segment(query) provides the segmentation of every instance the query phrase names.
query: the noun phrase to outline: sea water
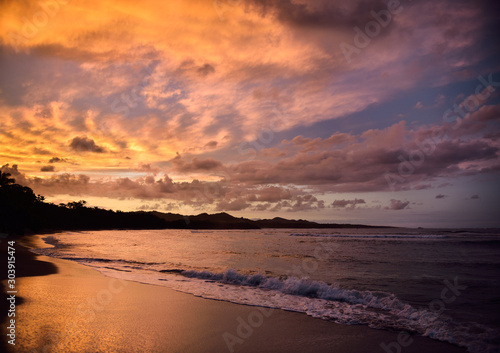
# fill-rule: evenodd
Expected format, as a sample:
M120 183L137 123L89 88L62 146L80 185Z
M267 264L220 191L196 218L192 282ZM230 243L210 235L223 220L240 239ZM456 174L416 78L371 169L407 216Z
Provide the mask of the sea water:
M498 352L500 344L500 234L497 230L435 230L386 228L382 229L301 229L224 230L128 230L65 232L43 237L48 247L34 251L40 254L71 260L90 266L108 276L163 286L202 297L243 304L285 309L304 313L311 316L343 324L360 324L379 329L405 331L466 347L471 353Z

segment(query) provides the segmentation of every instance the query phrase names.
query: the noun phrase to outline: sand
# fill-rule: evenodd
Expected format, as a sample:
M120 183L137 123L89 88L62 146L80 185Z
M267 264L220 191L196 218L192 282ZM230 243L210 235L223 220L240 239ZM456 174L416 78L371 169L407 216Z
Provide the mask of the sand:
M364 326L346 326L309 317L305 314L253 307L200 298L163 287L119 280L107 277L88 267L70 261L26 254L19 249L17 262L26 269L19 273L25 276L17 279L18 294L24 300L16 306L16 346L7 345L8 352L254 352L335 352L342 353L391 352L395 353L428 352L466 352L462 348L415 335L409 336L398 333L371 329ZM29 246L39 245L39 238L31 238L23 242ZM6 322L4 322L2 335L6 338Z

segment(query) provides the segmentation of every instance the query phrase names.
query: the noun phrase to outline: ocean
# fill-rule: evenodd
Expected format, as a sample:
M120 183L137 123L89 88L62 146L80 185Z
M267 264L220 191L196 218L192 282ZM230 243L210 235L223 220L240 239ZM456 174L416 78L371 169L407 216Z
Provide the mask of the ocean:
M463 346L473 353L500 352L500 232L496 230L445 230L385 228L381 229L282 229L236 230L128 230L66 232L45 236L46 248L33 250L39 254L75 261L94 268L107 276L163 286L202 297L236 303L296 311L321 319L349 325L365 325L378 329L404 331Z

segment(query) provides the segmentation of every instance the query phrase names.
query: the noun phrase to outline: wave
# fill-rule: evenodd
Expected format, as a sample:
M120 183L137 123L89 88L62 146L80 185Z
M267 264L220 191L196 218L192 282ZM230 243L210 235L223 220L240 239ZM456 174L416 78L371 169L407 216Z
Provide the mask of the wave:
M284 278L270 277L260 274L241 274L233 269L229 269L222 273L203 271L174 269L162 271L186 278L205 282L213 286L209 295L200 295L209 298L260 306L271 307L306 313L311 316L343 324L363 324L373 328L405 331L452 343L467 348L471 352L493 352L495 348L493 341L498 338L498 333L488 327L475 323L456 323L450 317L428 309L418 309L398 299L394 294L383 292L365 291L343 288L337 285L309 279L292 277ZM259 292L253 294L246 290L241 292L242 298L237 298L238 294L228 293L229 287L238 288L246 288L253 289Z
M238 273L235 269L230 269L222 273L213 273L209 271L198 271L192 270L182 271L181 275L190 278L194 278L217 281L223 283L255 287L276 290L286 294L294 295L327 300L346 302L352 304L361 304L380 309L396 308L402 308L406 305L399 301L393 294L389 294L382 292L361 291L345 289L319 281L315 281L308 279L300 279L295 277L291 277L284 279L274 277L270 277L260 274L245 275Z
M498 352L499 335L497 331L476 323L458 323L446 315L427 308L417 308L399 299L395 294L379 291L363 291L305 278L287 277L279 277L257 273L244 274L230 268L222 272L213 272L206 270L194 270L182 265L152 262L144 262L121 259L95 258L80 256L69 256L55 239L48 239L47 243L55 247L33 250L37 253L74 261L93 267L108 276L145 283L165 286L180 291L206 298L227 301L234 303L281 309L305 313L313 317L342 324L362 324L373 328L403 331L414 333L465 347L472 353ZM361 237L354 235L330 235L321 234L318 236ZM400 235L375 235L375 237L409 237Z

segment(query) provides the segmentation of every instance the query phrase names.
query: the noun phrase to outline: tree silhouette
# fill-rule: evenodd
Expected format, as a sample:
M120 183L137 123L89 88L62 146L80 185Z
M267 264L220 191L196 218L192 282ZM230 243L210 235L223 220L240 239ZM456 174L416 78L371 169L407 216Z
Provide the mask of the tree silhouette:
M0 171L0 187L6 187L15 183L15 179L9 177L12 175L9 173L5 173Z

